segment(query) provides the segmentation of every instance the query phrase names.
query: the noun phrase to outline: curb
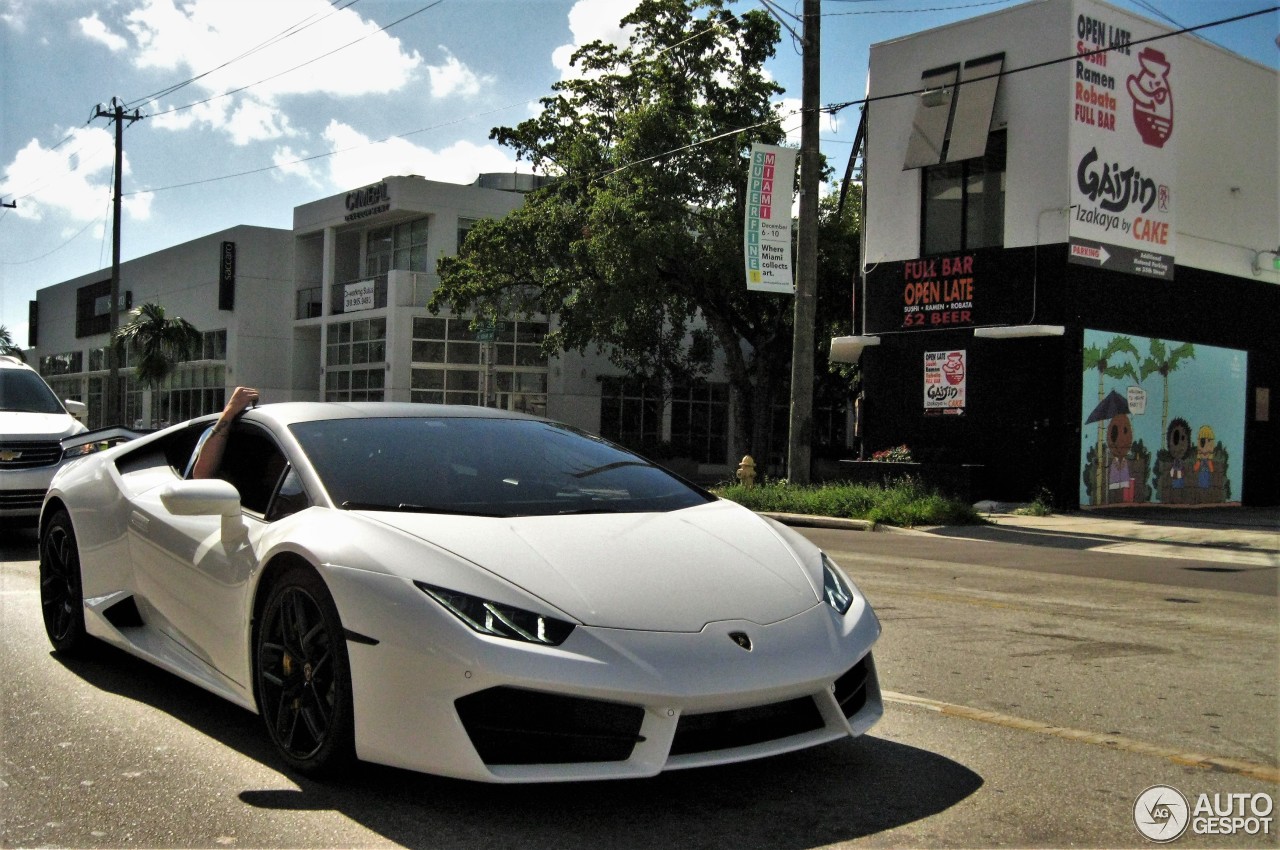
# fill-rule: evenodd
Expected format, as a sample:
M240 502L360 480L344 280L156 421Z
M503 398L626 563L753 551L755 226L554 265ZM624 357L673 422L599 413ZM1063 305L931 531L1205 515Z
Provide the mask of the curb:
M880 526L875 521L789 513L773 512L758 512L763 516L770 518L789 526L825 528L862 531L877 531L888 530L888 527Z

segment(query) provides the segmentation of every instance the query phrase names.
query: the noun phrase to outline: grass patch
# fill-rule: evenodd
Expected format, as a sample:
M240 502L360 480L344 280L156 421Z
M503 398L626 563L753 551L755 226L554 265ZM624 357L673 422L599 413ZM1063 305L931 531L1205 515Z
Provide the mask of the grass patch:
M749 489L737 484L728 484L712 489L716 494L756 511L792 513L867 520L894 526L981 524L985 522L970 504L941 494L913 480L906 480L884 487L876 485L837 483L799 486L783 481L766 483Z

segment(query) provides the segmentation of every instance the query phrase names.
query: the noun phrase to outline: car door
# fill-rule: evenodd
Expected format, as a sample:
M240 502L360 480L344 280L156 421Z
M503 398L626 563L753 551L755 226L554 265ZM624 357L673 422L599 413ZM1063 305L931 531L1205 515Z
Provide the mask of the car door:
M246 640L249 617L249 580L258 565L261 539L269 524L269 511L283 480L297 481L279 445L265 428L241 420L230 433L218 477L232 483L240 494L242 513L236 517L175 515L168 511L161 500L162 486L136 498L130 520L130 542L139 590L154 624L205 664L241 687L248 687ZM308 500L296 484L291 484L290 511Z

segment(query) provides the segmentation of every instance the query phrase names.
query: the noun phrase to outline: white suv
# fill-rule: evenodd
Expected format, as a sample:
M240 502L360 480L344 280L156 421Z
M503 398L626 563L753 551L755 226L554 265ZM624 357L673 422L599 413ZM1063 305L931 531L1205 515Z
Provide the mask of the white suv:
M36 371L14 356L0 356L0 528L34 523L38 518L43 500L52 478L64 461L61 439L85 432L86 428L75 416L84 416L87 407L79 401L60 401Z

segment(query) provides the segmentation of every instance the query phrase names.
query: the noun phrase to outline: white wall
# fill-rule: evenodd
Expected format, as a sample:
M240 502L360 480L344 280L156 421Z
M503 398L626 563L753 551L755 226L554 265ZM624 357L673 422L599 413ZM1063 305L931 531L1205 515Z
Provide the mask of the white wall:
M1175 93L1176 149L1176 264L1240 276L1250 276L1255 250L1276 248L1280 237L1280 74L1189 36L1177 36L1178 87ZM1074 61L1002 77L992 127L1008 126L1008 151L1004 246L1013 247L1067 242L1067 206L1073 177L1068 148ZM1071 0L1040 0L871 47L869 93L872 98L919 89L921 71L1004 51L1006 71L1070 54L1077 12L1096 5L1105 9L1108 19L1142 22L1140 29L1170 30L1106 4ZM868 111L866 264L919 257L920 187L918 170L901 170L917 99L913 96L872 102ZM1280 282L1267 257L1263 278Z

